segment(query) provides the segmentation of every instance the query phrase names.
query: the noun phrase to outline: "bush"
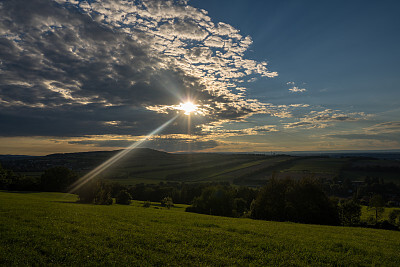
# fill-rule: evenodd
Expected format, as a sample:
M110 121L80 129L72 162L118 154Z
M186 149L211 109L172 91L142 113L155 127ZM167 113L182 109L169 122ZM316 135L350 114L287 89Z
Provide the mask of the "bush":
M145 201L142 206L146 208L147 208L151 206L151 202L149 201Z
M116 196L116 203L119 204L129 205L131 201L132 197L131 196L128 192L127 190L121 190Z
M173 201L171 197L164 197L161 201L161 206L163 207L167 207L169 209L174 206Z
M400 226L400 210L396 209L397 210L392 210L389 214L389 222L394 225Z

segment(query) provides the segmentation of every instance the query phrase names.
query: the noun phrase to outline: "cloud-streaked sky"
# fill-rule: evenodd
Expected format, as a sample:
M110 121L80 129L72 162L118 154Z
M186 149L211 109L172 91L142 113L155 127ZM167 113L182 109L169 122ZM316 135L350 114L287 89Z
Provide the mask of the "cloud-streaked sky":
M46 0L2 0L0 4L0 154L19 154L42 155L49 153L115 149L122 148L141 138L179 113L179 117L161 133L153 137L146 143L147 147L168 151L246 151L351 150L400 149L400 50L400 1L300 1L296 0L274 1L211 1L207 0L175 1L157 0L135 1L110 0L104 1ZM198 112L188 117L178 107L188 99L198 106Z

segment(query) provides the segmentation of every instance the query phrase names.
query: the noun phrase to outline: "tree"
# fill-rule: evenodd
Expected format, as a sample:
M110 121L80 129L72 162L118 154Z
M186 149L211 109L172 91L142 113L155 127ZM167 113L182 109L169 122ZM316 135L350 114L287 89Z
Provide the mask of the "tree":
M5 169L0 165L0 189L9 189L9 188L13 181L13 177L16 175L10 170Z
M213 215L225 216L229 217L233 215L233 193L231 188L220 185L218 186L212 186L204 188L200 197L196 197L193 202L192 206L187 208L186 211L194 212Z
M338 207L339 215L342 225L346 225L351 226L356 225L360 222L361 212L361 205L359 205L356 201L352 200L343 200L345 201L340 201Z
M271 220L276 221L285 221L285 211L286 201L285 197L287 189L292 181L288 179L280 180L274 177L272 177L265 186L261 189L256 198L251 205L251 217L255 219Z
M382 196L377 194L372 196L369 202L369 208L375 211L375 222L376 224L384 211L385 202Z
M392 210L389 214L389 221L391 224L400 226L400 210L396 209L394 210Z
M90 203L104 205L111 205L113 202L111 195L112 188L109 184L101 180L91 180L78 189L76 192L77 193L79 198L79 202L86 203Z
M161 201L161 206L163 207L167 207L169 209L174 206L173 201L171 197L164 197Z
M131 201L132 197L127 190L121 190L116 196L116 204L118 204L129 205Z
M242 198L235 198L234 201L234 211L238 217L242 216L244 213L248 211L247 204L246 200Z
M75 173L71 170L65 167L60 166L58 167L54 167L46 170L41 176L40 183L42 190L46 191L65 192L66 192L69 186L75 182L78 178L77 174Z

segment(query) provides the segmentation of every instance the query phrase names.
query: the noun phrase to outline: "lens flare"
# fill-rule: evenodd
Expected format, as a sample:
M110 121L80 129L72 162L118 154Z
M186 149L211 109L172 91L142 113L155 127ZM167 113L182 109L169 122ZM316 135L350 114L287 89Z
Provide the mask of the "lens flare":
M153 131L143 138L135 142L109 159L82 177L73 184L70 187L69 193L74 193L85 184L113 165L127 154L149 139L149 138L163 130L165 128L175 120L179 115L179 114L174 117Z

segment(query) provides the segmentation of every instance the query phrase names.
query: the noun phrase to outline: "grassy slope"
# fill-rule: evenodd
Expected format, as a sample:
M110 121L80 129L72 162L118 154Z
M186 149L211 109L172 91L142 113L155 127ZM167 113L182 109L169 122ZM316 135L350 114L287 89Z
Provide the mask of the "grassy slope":
M227 218L188 213L183 212L183 205L169 210L157 207L143 208L139 202L135 202L130 206L115 205L109 206L99 206L73 203L77 198L71 194L62 199L63 195L55 193L16 193L0 192L0 265L34 265L81 265L85 264L96 265L221 265L328 265L377 265L400 266L400 232L368 229L295 224Z

